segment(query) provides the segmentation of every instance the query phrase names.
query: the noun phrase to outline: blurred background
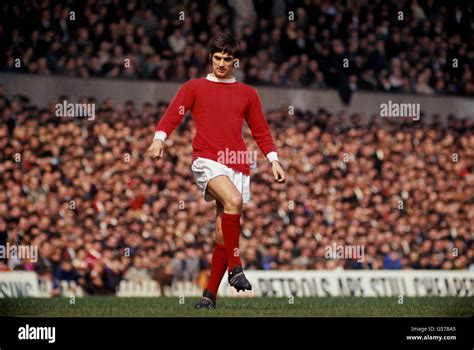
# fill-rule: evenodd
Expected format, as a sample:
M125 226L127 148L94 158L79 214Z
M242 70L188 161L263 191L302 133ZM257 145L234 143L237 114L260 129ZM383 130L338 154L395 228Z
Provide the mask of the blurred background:
M195 295L206 285L212 251L215 205L204 201L191 173L193 124L189 114L168 141L165 157L159 164L147 158L146 151L153 138L155 126L179 86L188 79L203 77L211 71L206 43L218 32L230 31L241 41L242 55L234 72L237 80L257 87L282 163L288 174L287 185L274 184L268 163L261 153L251 181L253 201L244 207L241 249L245 269L266 271L417 270L473 270L474 185L473 18L468 2L412 1L113 1L6 1L0 7L0 244L38 246L39 260L0 259L0 271L35 271L46 295L62 295L67 290L83 295L147 293L170 294L178 283ZM421 104L422 118L381 118L379 106L391 100ZM55 104L64 101L95 104L95 119L55 117ZM364 247L364 260L326 258L326 248L331 245ZM258 150L246 129L244 138L250 150Z

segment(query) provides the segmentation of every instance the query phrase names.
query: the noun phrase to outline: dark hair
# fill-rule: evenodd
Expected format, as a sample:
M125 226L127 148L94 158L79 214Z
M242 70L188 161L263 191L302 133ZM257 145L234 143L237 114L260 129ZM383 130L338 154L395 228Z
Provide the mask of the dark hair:
M231 34L226 32L219 34L210 40L208 48L209 48L209 54L211 58L214 53L224 52L230 55L234 56L234 58L238 58L240 54L240 44L238 40L234 38Z

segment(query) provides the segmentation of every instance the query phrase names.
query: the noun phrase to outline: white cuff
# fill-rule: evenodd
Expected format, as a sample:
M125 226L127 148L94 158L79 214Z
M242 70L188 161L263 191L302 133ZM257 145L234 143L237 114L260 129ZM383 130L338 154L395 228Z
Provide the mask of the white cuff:
M166 137L167 139L167 134L163 131L156 131L153 139L156 140L160 140L165 141Z
M266 157L270 161L268 162L272 162L276 160L279 161L278 157L277 152L273 151L271 152L269 152Z

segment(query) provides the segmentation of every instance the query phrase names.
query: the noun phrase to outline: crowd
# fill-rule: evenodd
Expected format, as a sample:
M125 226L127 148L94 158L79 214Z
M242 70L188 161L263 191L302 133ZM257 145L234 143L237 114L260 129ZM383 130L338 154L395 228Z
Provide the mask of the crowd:
M39 246L38 261L12 259L0 260L0 270L34 270L44 279L74 281L91 294L113 293L122 279L138 281L153 279L164 285L183 280L203 283L208 273L213 242L215 209L213 204L204 201L191 172L193 123L189 115L168 140L164 159L157 163L146 156L157 122L168 105L163 101L139 106L131 101L122 105L110 100L99 101L84 97L81 102L97 103L95 121L82 118L59 118L54 116L54 101L45 109L38 108L23 96L7 96L4 86L0 85L0 244ZM423 118L419 121L391 119L323 110L313 112L296 110L295 114L288 114L288 109L275 109L266 113L282 163L288 174L288 184L275 184L267 159L260 153L251 181L252 202L244 206L241 246L241 257L246 269L282 270L303 269L433 269L456 270L473 269L474 185L474 125L472 119L434 115L430 124ZM327 257L327 247L335 245L364 247L363 259L333 259ZM258 150L246 129L244 138L250 150Z
M352 92L359 90L370 90L426 94L474 95L473 72L474 67L471 16L468 2L444 2L431 0L349 1L310 0L302 1L235 0L202 2L198 1L141 1L137 0L85 1L18 1L4 3L0 10L0 71L21 72L43 75L62 75L85 78L98 77L183 81L200 76L209 71L207 44L212 37L221 31L231 31L241 41L242 51L236 72L239 81L250 83L292 87L325 88L338 88L345 103L349 102Z

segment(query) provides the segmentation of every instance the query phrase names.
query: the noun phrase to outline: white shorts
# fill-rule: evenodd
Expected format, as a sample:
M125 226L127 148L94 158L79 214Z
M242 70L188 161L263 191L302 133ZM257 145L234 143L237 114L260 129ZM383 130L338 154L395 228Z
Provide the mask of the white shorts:
M217 176L223 175L227 176L242 195L243 203L247 203L251 200L250 185L250 176L234 170L218 162L205 158L198 157L192 164L191 168L195 177L196 183L203 193L204 199L209 202L216 199L210 194L206 190L208 182L213 178Z

